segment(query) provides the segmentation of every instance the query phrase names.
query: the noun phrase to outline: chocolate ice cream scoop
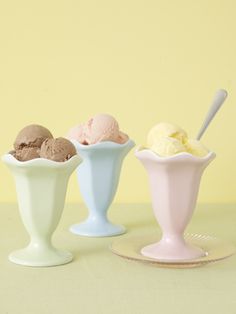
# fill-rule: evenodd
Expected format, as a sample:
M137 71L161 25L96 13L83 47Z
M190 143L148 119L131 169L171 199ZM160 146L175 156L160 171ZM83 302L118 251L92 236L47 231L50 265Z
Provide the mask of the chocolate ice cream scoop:
M40 154L40 149L36 147L24 147L21 149L19 149L15 151L10 152L14 157L20 161L27 161L33 159L38 158L40 157L39 152Z
M76 155L76 150L74 146L70 141L65 138L59 137L59 138L52 139L54 138L49 138L44 141L41 147L40 153L40 157L43 158L49 159L54 161L63 162L71 158L72 156Z
M35 147L40 148L45 139L49 138L53 138L53 137L50 131L46 128L40 125L33 124L27 126L21 130L18 134L14 143L14 148L16 151L23 148L24 147Z

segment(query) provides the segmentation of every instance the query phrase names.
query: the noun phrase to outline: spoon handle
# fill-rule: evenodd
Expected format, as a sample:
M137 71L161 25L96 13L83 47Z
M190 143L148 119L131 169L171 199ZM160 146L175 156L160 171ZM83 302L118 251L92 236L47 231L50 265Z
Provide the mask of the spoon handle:
M196 138L198 140L200 140L207 128L217 112L220 108L224 102L227 96L227 92L225 90L221 89L217 91L212 104L209 110L201 128Z

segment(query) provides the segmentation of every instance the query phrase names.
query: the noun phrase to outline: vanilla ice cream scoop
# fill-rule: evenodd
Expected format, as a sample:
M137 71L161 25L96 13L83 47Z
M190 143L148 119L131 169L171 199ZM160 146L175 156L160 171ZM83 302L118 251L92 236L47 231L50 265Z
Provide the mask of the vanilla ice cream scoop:
M154 126L149 132L147 138L147 145L150 147L157 141L161 138L165 137L174 138L178 140L182 143L184 143L186 142L188 137L186 132L181 128L178 126L174 124L163 122Z
M209 152L209 151L200 141L193 139L189 139L185 144L186 151L193 155L200 157L202 157L206 156Z
M168 137L161 137L163 138L159 138L151 147L151 150L156 153L160 156L164 157L173 155L186 151L185 148L185 146L178 140L174 138Z
M198 157L202 157L206 156L209 152L208 150L200 141L192 139L188 139L187 133L183 129L176 125L169 123L163 123L158 124L152 128L148 134L147 139L147 147L157 154L162 157L166 157L174 155L183 152L189 153Z

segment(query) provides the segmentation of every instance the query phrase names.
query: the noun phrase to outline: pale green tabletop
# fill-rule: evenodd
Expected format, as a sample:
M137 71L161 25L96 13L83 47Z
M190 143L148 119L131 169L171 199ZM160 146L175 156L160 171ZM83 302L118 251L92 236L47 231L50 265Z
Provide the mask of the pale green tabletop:
M0 253L0 314L116 314L138 314L167 313L187 314L220 313L231 314L236 313L236 255L226 260L198 268L188 269L166 269L127 260L121 258L112 254L108 248L114 238L88 238L75 236L68 231L69 225L79 221L87 215L83 205L71 205L67 204L60 224L54 236L54 242L57 247L66 248L74 253L75 257L72 263L62 266L47 268L35 268L18 266L9 262L7 256L13 250L23 247L27 242L27 235L21 223L16 204L1 204ZM236 205L219 205L200 205L187 231L213 235L236 244ZM111 217L114 221L126 225L128 229L127 235L136 235L151 232L156 226L152 213L150 205L118 204L111 209Z

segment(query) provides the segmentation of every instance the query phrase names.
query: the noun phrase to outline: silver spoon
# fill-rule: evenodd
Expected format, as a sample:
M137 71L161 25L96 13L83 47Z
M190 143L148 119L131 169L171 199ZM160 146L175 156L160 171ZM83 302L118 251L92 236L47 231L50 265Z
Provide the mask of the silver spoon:
M227 91L221 89L216 92L216 93L213 101L208 112L201 128L200 129L196 138L198 140L200 140L212 120L217 112L220 108L224 102L227 96Z

